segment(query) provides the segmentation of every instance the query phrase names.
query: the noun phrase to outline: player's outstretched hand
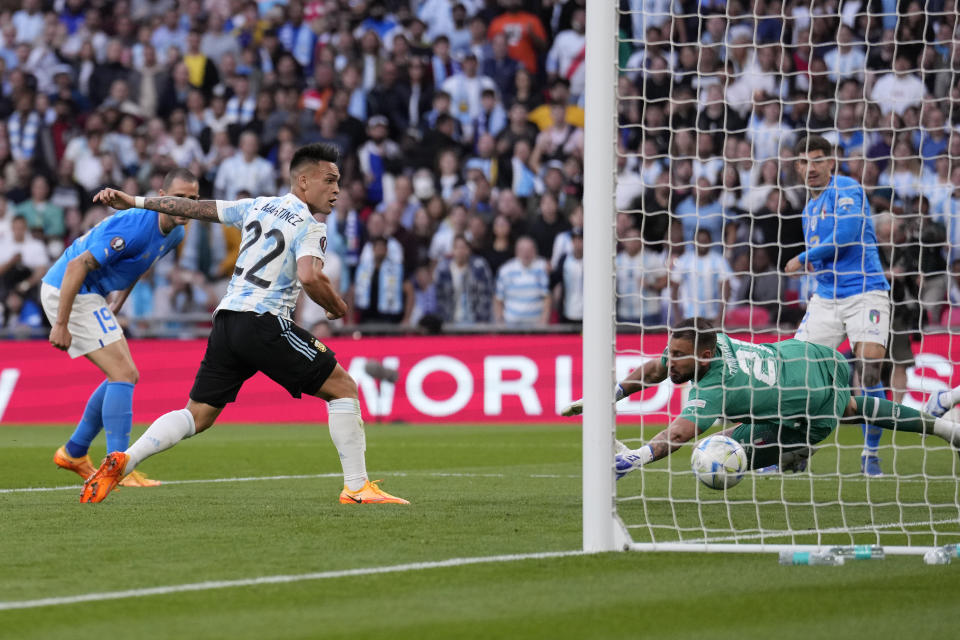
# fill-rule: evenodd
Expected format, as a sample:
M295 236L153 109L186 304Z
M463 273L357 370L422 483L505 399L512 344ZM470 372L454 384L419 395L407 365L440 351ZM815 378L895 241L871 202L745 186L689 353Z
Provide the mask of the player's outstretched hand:
M72 336L66 326L57 324L53 326L49 335L49 341L55 348L66 351L70 346L72 342Z
M583 410L583 400L579 399L563 408L561 412L562 416L568 417L582 414Z
M135 207L135 197L130 195L122 191L110 188L105 188L100 191L94 196L93 201L110 207L119 210L125 210Z

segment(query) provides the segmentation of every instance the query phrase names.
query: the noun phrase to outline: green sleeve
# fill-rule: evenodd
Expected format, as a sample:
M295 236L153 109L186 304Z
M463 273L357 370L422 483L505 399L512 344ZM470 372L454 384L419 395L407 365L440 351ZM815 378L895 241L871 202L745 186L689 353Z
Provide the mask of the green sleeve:
M669 347L665 347L664 351L662 353L660 361L661 361L662 366L666 367L667 366L668 358L668 353Z
M722 414L723 398L722 389L718 387L711 387L706 389L692 388L679 416L680 417L694 422L699 433L709 429Z

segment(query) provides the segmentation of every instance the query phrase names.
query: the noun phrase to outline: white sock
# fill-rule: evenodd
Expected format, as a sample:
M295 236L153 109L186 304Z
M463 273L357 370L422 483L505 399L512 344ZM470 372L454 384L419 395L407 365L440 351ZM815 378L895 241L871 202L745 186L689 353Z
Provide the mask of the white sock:
M338 451L344 474L344 481L347 488L352 491L360 490L367 481L364 452L365 448L365 435L361 418L358 400L351 398L342 398L328 402L329 424L331 438Z
M946 393L947 399L947 406L948 410L960 402L960 385L950 390Z
M935 420L933 429L933 433L950 443L955 447L960 447L960 424L941 417Z
M196 429L193 416L188 410L184 409L164 414L152 423L140 438L126 450L129 460L124 471L125 475L131 473L139 463L149 457L172 447L182 440L195 435Z

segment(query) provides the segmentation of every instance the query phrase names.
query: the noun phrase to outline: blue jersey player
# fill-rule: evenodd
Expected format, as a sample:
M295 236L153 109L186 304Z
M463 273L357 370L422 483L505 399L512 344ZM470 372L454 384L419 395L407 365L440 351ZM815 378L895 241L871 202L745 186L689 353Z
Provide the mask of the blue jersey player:
M67 351L71 358L85 356L107 376L90 397L78 426L66 444L55 452L54 461L57 466L77 473L86 479L96 471L88 456L89 445L102 427L106 433L107 453L125 450L129 444L132 416L133 391L139 375L116 316L136 282L155 262L179 245L184 236L183 226L189 219L142 209L120 212L107 218L70 245L42 279L41 302L52 327L49 338L54 347ZM188 170L173 170L165 176L161 193L195 200L199 197L197 180ZM133 473L121 480L124 486L156 486L159 482L147 479L142 473ZM113 302L108 304L106 297L113 292L119 292Z
M141 207L239 227L243 232L239 256L226 293L216 310L206 350L185 409L167 413L155 420L141 437L125 451L111 452L84 486L80 502L101 502L123 478L144 459L212 426L225 405L235 400L243 383L259 370L286 389L294 397L315 396L327 401L330 434L338 452L344 475L344 486L338 500L342 504L383 503L407 504L406 500L390 495L368 479L365 463L365 436L359 408L357 385L327 346L290 320L301 287L311 299L325 308L329 319L342 317L348 308L322 270L326 249L326 226L313 216L330 214L339 193L338 151L327 144L311 144L296 150L290 164L291 190L286 196L226 201L194 201L173 197L138 199L112 189L102 190L94 199L117 209Z
M863 394L885 399L885 392L881 380L881 370L890 329L890 310L889 287L880 261L870 207L861 185L854 179L836 174L836 159L831 143L819 136L809 136L798 141L795 148L797 171L809 190L809 199L802 213L806 251L790 260L784 268L788 274L805 270L815 272L817 285L795 338L835 348L847 337L859 364L858 374ZM881 429L872 425L864 425L865 444L861 458L861 471L868 476L882 476L878 451Z

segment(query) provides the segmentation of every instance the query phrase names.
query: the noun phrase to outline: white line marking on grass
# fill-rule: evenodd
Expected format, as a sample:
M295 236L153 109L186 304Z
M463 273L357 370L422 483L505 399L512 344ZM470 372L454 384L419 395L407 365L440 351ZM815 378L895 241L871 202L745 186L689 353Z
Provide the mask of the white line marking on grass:
M266 576L234 580L212 581L107 592L100 592L22 601L0 602L0 611L66 605L90 602L116 600L178 593L275 584L282 584L340 578L404 572L482 564L509 562L525 560L548 559L585 555L583 550L548 552L451 559L439 561L401 564L397 565L286 575Z
M342 477L342 473L326 473L320 474L262 476L238 477L182 480L168 480L162 481L162 485L175 485L243 482L284 480L306 480ZM469 473L447 472L388 472L382 474L389 477L402 477L423 475L431 477L483 478L506 478L511 476L500 473ZM52 487L32 487L0 489L1 494L44 492L77 490L81 489L83 485L69 485ZM531 474L524 477L543 479L578 479L581 475L537 474Z
M731 536L703 538L686 541L692 544L699 544L713 542L731 542L772 538L779 538L795 536L805 536L825 534L870 532L876 530L901 528L905 529L926 526L930 526L942 524L950 524L960 522L956 517L946 519L899 523L884 523L873 525L863 525L848 527L836 527L819 530L772 531L754 534ZM636 528L644 527L648 525L629 525L628 528ZM928 533L927 532L907 532L917 534Z

